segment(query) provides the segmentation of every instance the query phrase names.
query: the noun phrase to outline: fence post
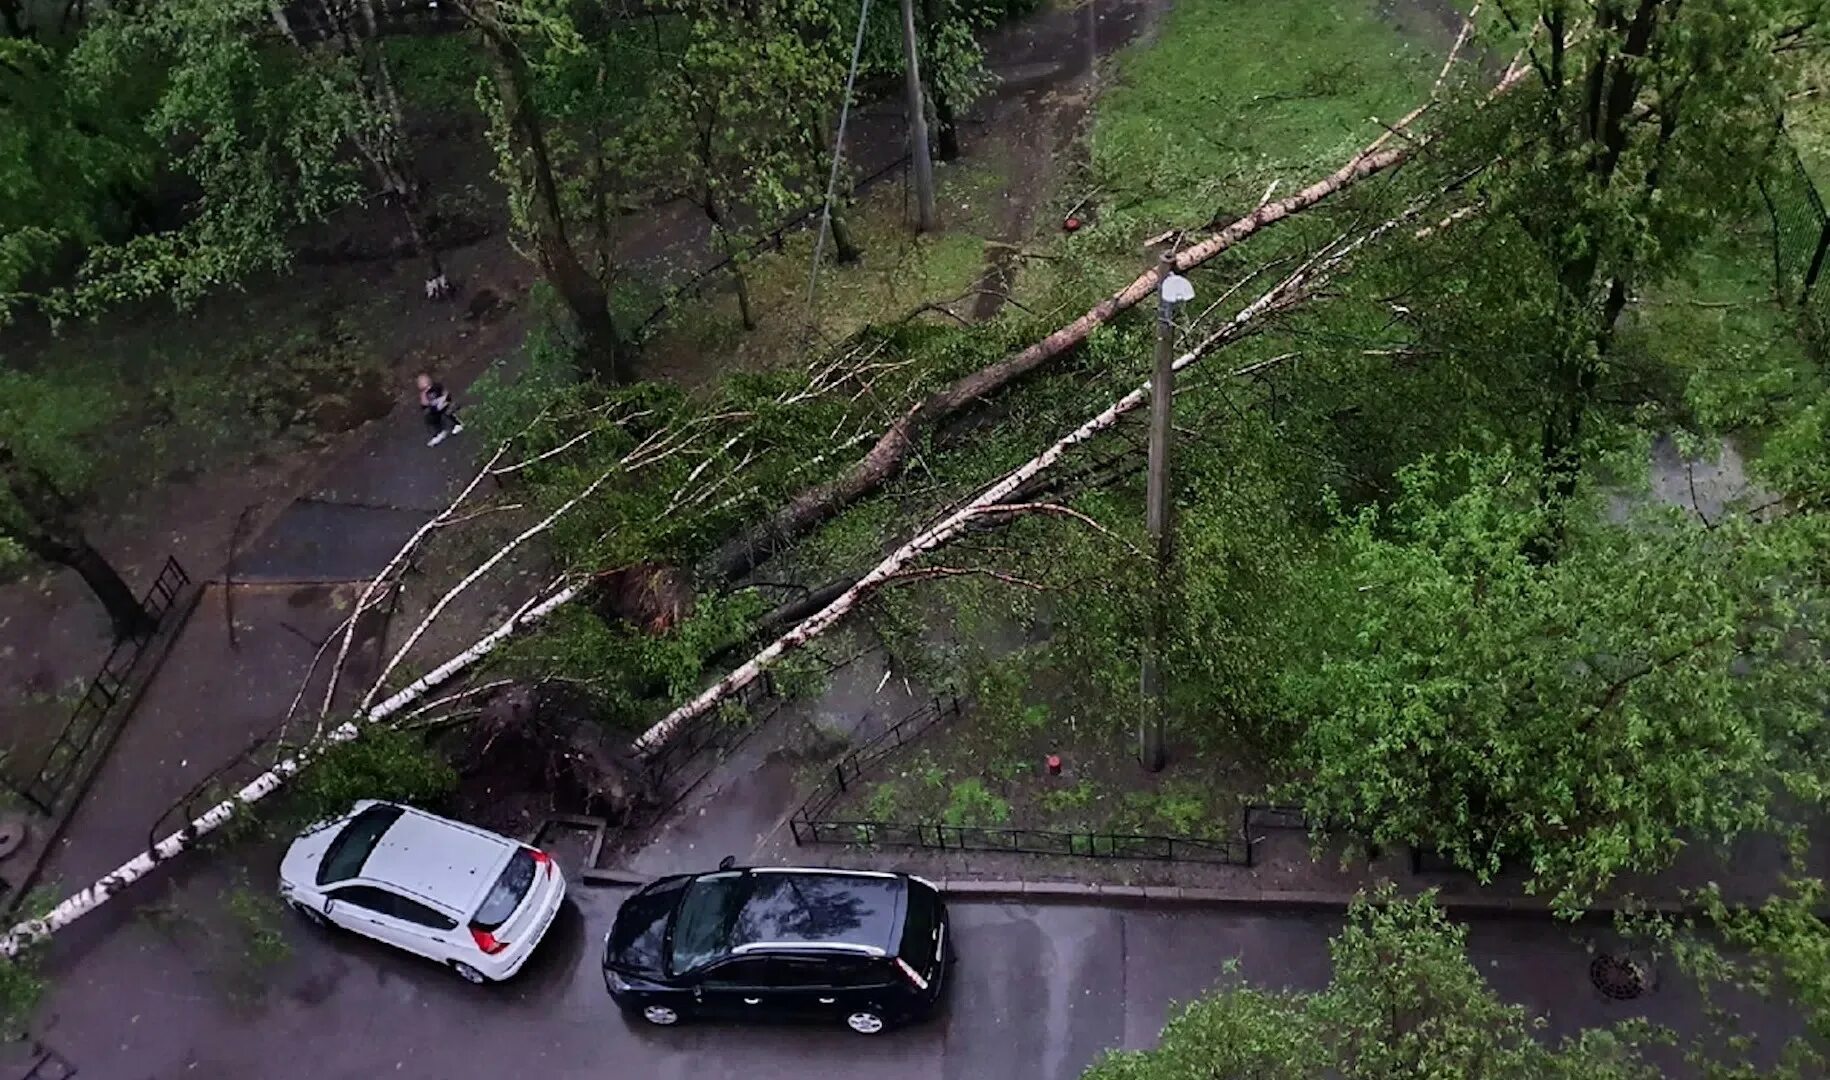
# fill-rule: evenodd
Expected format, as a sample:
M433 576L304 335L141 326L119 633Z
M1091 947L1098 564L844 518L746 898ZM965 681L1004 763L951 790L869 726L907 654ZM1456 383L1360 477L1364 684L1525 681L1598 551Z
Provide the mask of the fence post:
M1824 220L1820 226L1820 232L1809 268L1805 277L1799 301L1801 307L1807 302L1821 271L1825 259L1827 248L1830 248L1830 220Z
M1775 294L1782 305L1787 295L1782 267L1781 228L1777 209L1765 180L1761 180L1758 186L1769 213L1769 217L1772 227L1772 256Z
M843 769L843 761L834 765L834 773L837 784L841 792L846 792L847 786Z

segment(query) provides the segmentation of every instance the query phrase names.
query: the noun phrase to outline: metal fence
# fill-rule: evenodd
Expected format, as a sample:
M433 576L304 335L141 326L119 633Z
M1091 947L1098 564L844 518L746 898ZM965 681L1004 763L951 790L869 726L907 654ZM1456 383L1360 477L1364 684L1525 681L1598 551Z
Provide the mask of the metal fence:
M1252 846L1243 838L1203 838L1137 834L954 825L933 822L901 823L812 819L797 813L789 822L796 844L852 844L887 847L911 847L943 851L968 851L1081 857L1206 862L1246 866L1252 865Z
M1062 830L962 825L929 821L909 823L827 816L834 804L859 781L866 769L961 712L957 698L939 698L840 758L788 822L796 844L851 844L881 847L909 847L940 851L966 851L1104 858L1201 862L1252 867L1263 831L1277 829L1311 830L1315 824L1300 807L1254 804L1244 807L1237 836L1204 837L1084 830Z
M1813 180L1781 123L1774 148L1780 160L1777 168L1760 182L1760 190L1770 217L1776 294L1783 305L1808 309L1815 308L1815 287L1825 267L1826 255L1830 250L1830 216Z
M709 769L779 710L784 703L769 675L765 674L749 685L736 701L743 714L739 716L715 709L699 716L684 726L660 748L641 759L642 774L650 790L665 797L672 788L690 787L694 781L680 782L681 777L693 771L696 765Z
M830 775L818 788L797 814L822 813L848 789L868 767L912 741L940 722L957 717L960 713L960 704L956 697L935 698L926 706L896 722L873 738L842 756L834 765Z
M94 763L92 751L119 718L121 708L141 661L182 591L191 579L175 558L168 557L144 598L143 606L152 621L146 633L117 641L30 778L15 787L19 795L39 811L53 816L79 787L86 768Z

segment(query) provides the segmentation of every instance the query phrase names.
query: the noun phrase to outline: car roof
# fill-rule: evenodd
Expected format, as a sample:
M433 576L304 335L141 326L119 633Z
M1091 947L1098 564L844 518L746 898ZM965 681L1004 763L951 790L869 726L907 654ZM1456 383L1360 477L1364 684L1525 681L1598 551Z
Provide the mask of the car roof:
M362 867L362 878L386 884L468 914L486 889L491 886L517 845L501 836L405 807L400 818L384 833Z
M731 954L827 947L848 947L852 950L883 955L894 950L902 925L905 884L899 875L877 872L858 872L792 868L757 868L703 875L696 881L710 884L722 880L748 890L731 923L728 947Z

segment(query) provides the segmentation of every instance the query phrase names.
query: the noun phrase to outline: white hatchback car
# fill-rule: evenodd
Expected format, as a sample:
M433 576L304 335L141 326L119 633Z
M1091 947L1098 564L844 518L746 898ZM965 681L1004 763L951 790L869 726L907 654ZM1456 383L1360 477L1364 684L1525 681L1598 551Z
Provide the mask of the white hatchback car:
M344 817L307 832L292 843L280 865L280 895L306 918L318 924L339 926L437 961L474 984L508 979L521 969L555 917L565 894L564 875L546 853L496 834L407 807L363 799Z

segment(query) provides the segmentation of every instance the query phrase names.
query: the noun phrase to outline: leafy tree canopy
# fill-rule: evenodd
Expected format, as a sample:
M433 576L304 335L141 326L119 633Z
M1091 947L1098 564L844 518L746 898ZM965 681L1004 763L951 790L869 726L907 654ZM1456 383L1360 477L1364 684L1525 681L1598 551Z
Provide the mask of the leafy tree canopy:
M1531 468L1503 453L1426 458L1401 472L1402 493L1393 506L1343 516L1302 602L1313 615L1303 657L1288 665L1281 689L1303 732L1296 750L1297 788L1316 816L1384 843L1411 842L1436 848L1485 876L1515 862L1573 906L1618 873L1662 867L1687 838L1723 837L1767 825L1771 804L1784 791L1816 801L1830 772L1821 720L1829 695L1820 628L1805 616L1822 605L1821 585L1795 572L1825 540L1823 519L1799 514L1766 524L1731 515L1713 526L1646 511L1609 521L1600 495L1588 494L1562 557L1547 563L1528 554L1545 521Z
M1643 1061L1637 1046L1651 1034L1639 1027L1592 1031L1556 1046L1540 1042L1535 1033L1542 1022L1498 998L1467 959L1465 928L1448 920L1429 896L1402 900L1388 890L1372 898L1361 897L1352 905L1344 931L1331 943L1334 971L1327 989L1313 993L1266 991L1244 986L1223 989L1191 1005L1167 1024L1158 1050L1112 1053L1085 1073L1085 1080L1210 1080L1215 1077L1253 1077L1262 1080L1307 1080L1324 1075L1353 1080L1425 1078L1432 1080L1648 1080L1661 1074Z

